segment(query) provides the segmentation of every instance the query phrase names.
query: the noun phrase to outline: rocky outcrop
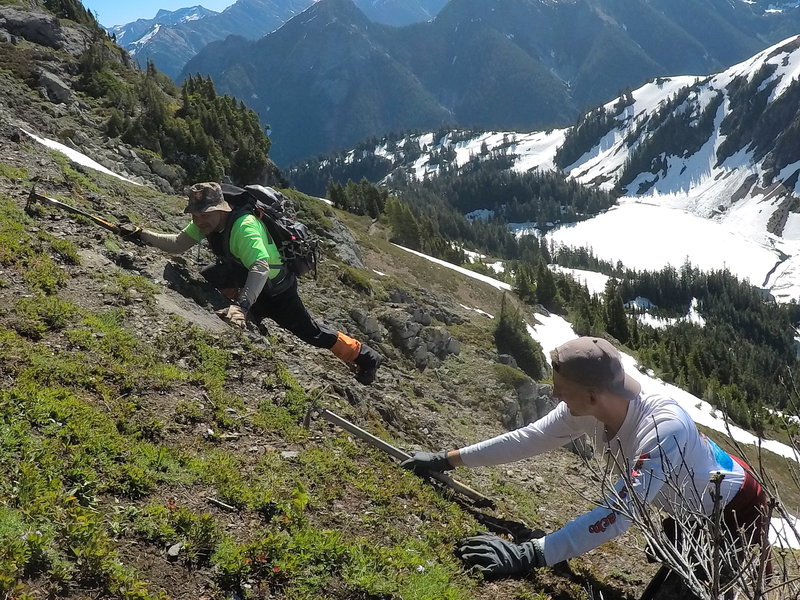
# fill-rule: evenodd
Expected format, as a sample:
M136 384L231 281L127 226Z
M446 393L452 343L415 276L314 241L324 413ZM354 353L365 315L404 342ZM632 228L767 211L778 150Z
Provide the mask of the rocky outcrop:
M337 219L331 219L331 227L322 233L327 237L323 241L336 255L342 262L351 267L361 269L365 268L363 256L360 248L350 231Z
M47 47L65 51L73 56L78 57L85 52L90 43L91 37L89 33L83 29L62 26L61 22L54 16L48 13L29 10L21 10L12 6L0 6L0 31L6 31L5 37L11 42L16 37Z
M66 83L58 76L45 70L41 70L38 77L38 82L45 96L52 102L67 104L72 98L72 92L70 86Z
M384 321L393 344L414 361L416 367L421 371L430 367L435 368L450 355L458 355L461 350L460 342L449 333L445 328L431 325L432 321L429 315L418 307L414 307L410 312L397 311L385 316Z
M557 403L553 396L553 389L551 385L538 383L528 378L516 390L516 399L511 395L504 396L500 401L501 421L508 430L516 429L538 420L554 409ZM580 438L565 445L565 448L584 459L588 460L593 456L594 450L587 436L581 436ZM498 362L514 366L507 362L505 363L498 356Z

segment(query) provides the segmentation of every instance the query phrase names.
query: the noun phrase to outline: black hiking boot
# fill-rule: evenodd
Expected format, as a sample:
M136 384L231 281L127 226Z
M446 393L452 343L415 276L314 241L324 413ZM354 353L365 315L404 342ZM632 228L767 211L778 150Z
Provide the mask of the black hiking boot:
M365 385L370 385L375 381L378 368L379 368L384 358L373 349L367 345L362 343L360 352L354 361L355 369L355 376L356 380Z

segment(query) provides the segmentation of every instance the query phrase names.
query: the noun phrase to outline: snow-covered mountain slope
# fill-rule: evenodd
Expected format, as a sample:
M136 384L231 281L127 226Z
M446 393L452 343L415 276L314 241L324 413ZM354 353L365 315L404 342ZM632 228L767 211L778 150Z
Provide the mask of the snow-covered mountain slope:
M800 291L800 112L800 36L792 37L718 74L704 77L690 76L656 79L585 114L572 128L542 132L452 132L437 139L431 132L380 145L371 152L392 162L392 173L417 178L433 175L444 165L443 154L453 157L446 166L452 169L502 153L510 157L513 170L562 169L569 176L587 185L621 192L621 206L600 217L602 226L586 222L552 233L556 241L591 246L600 257L624 262L630 267L659 268L655 263L680 265L686 257L705 268L728 268L773 291L781 300L795 299ZM682 220L712 220L721 236L704 238L686 223L675 230L663 226L667 208L683 213ZM638 255L649 263L636 265L637 255L627 252L621 257L619 246L632 239L634 231L644 243L662 240L651 252ZM741 274L736 271L742 252L730 252L735 247L756 258ZM357 161L364 151L352 151L346 160Z

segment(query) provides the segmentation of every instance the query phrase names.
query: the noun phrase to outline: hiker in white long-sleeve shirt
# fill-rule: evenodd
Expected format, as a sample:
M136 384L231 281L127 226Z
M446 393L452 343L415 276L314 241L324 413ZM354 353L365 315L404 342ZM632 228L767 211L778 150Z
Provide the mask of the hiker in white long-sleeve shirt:
M539 420L524 427L460 449L433 453L418 452L402 464L420 474L464 465L470 467L503 464L543 453L587 434L597 449L604 448L611 463L628 471L628 476L621 477L612 494L596 508L572 520L560 529L541 538L518 544L490 535L475 536L461 541L456 553L469 565L491 575L507 575L525 572L531 568L553 564L580 555L623 533L631 525L620 504L631 501L630 493L636 493L643 502L655 503L670 514L675 514L677 503L691 503L690 508L710 514L714 506L711 479L713 473L723 474L720 491L725 523L735 532L749 531L747 543L758 541L763 533L765 517L758 509L765 504L765 494L750 473L746 463L730 455L698 431L693 421L675 400L661 395L642 395L640 384L624 372L618 351L604 339L583 337L564 344L552 352L553 395L561 401L552 411Z

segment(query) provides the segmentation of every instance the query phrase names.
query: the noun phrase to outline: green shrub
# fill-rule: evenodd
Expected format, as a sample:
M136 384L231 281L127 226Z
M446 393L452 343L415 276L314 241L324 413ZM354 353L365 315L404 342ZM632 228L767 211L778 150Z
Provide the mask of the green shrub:
M515 390L531 379L519 369L504 364L496 363L494 366L495 376L499 382Z
M352 288L361 293L372 295L373 291L373 287L371 281L364 271L347 266L343 266L339 279L342 283Z
M29 178L29 174L27 169L23 167L14 167L6 163L0 162L0 177L4 177L13 181L27 181Z
M79 314L80 309L74 303L63 301L54 296L40 295L34 297L22 298L17 301L13 309L16 317L13 326L19 333L33 339L40 339L45 332L64 329L75 316Z
M65 283L68 278L67 273L62 269L48 256L40 253L29 262L27 270L24 275L24 281L33 289L49 294L53 294Z
M501 308L501 314L497 320L494 333L495 343L499 353L512 355L522 371L534 379L540 379L543 375L543 365L542 358L543 352L540 345L530 335L527 330L527 326L519 310L509 308L506 304L504 298Z

